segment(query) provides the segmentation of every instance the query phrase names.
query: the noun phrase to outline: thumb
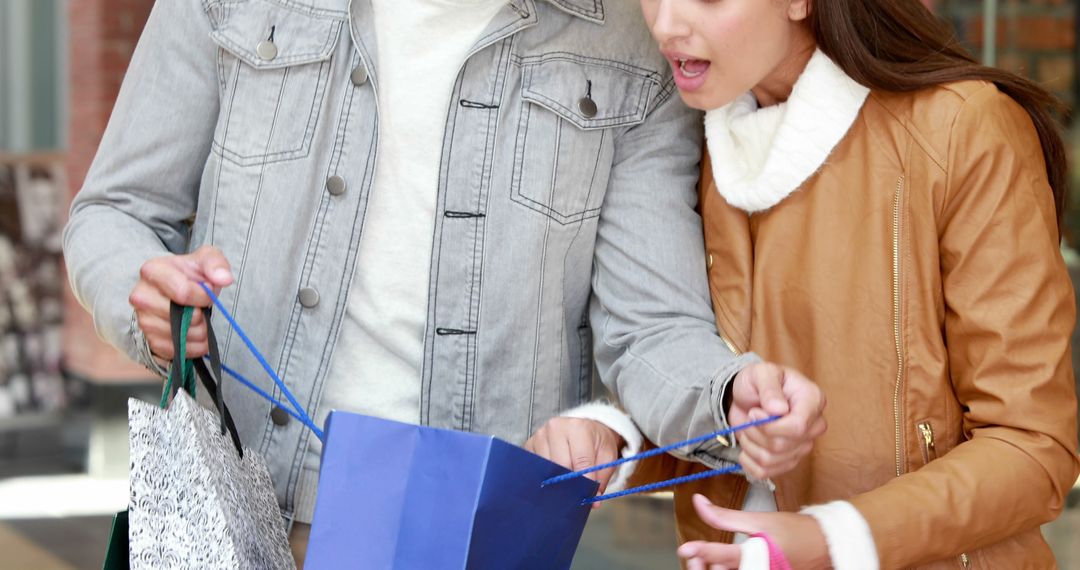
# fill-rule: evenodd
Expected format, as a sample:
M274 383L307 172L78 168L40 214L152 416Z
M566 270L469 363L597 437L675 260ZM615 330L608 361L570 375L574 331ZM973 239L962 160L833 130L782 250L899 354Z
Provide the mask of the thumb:
M210 246L204 246L197 249L192 255L200 271L211 287L218 289L232 284L233 276L230 265L222 252L218 248Z
M783 391L784 368L771 364L763 364L754 369L753 382L762 408L770 415L784 415L788 413L789 406Z
M701 520L710 526L719 530L751 534L759 530L754 522L753 513L746 512L719 507L713 504L704 496L700 494L694 494L692 501Z

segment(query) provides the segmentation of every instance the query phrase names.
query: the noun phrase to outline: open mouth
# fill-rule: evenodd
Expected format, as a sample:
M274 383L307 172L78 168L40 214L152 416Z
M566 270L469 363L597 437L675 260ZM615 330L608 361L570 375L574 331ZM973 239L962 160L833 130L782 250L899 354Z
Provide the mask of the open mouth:
M710 62L706 60L683 58L676 58L681 72L686 78L694 78L700 76L708 69Z

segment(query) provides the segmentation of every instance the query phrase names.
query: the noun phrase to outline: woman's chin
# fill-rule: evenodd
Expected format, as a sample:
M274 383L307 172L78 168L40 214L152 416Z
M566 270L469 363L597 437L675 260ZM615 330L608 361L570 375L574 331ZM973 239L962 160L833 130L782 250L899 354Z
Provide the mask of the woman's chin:
M685 105L691 108L702 111L707 111L724 107L736 99L738 95L717 92L705 89L701 89L690 92L679 90L680 95Z

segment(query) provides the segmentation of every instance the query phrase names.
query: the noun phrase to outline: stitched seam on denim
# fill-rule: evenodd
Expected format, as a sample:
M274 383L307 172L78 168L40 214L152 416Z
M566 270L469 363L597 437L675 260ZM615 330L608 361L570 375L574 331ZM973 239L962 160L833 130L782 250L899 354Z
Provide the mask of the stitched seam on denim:
M426 423L430 420L434 379L435 338L438 334L437 319L440 267L438 261L441 257L443 241L437 239L443 227L437 215L432 230L431 251L429 255L429 293L425 309L426 319L424 334L424 363L421 373L421 407L426 407L427 417L422 423ZM439 169L437 178L436 211L445 210L445 179L448 175L445 165L450 147L446 140L453 137L452 131L448 133L446 128L450 121L450 117L454 112L452 103L444 127L444 135L440 151ZM452 88L453 94L461 82L459 77Z
M506 81L510 71L510 58L516 38L512 36L503 40L500 52L497 59L496 74L490 97L490 101L498 101L500 110L497 114L488 114L487 133L487 141L485 151L485 170L481 180L481 193L480 198L484 201L483 205L477 203L478 210L488 212L492 191L492 184L499 130L502 120L502 112ZM472 343L474 388L469 405L469 416L474 419L475 409L476 383L479 376L480 327L483 305L484 261L486 253L487 220L486 216L477 226L478 238L474 246L474 281L476 289L470 303L470 325L478 330L478 334L472 337ZM475 317L472 311L475 306Z
M342 20L346 19L348 15L347 11L342 11L316 8L288 0L260 0L263 2L277 5L295 12L321 19Z
M650 115L663 105L667 104L671 94L675 92L674 89L670 89L665 93L663 97L657 96L656 100L653 103L652 109L648 110L646 115L646 119L640 123L624 130L616 136L617 138L626 133L634 130L645 123ZM674 80L672 79L670 83L672 87L674 86Z
M510 187L510 199L517 202L516 196L520 195L520 189L523 179L524 159L525 149L528 139L528 127L530 120L531 110L531 106L523 102L522 105L522 117L519 118L518 129L514 159L514 167Z
M300 283L309 287L314 265L332 204L332 197L326 192L322 192L320 203L315 215L315 220L308 243L308 250L300 277ZM295 492L306 450L306 443L311 432L302 428L297 436L297 441L286 487L286 508L294 509ZM293 362L293 351L297 338L297 332L303 312L299 307L299 303L294 303L287 334L280 358L282 372L280 376L284 379L290 376L289 370ZM314 381L311 389L300 397L306 396L305 409L314 411L311 405L316 389L314 384L319 382L321 369L327 358L322 358L314 376ZM275 389L275 396L282 391ZM294 386L294 391L298 391L299 386ZM324 356L326 351L324 346Z
M540 213L551 216L562 225L579 222L599 215L601 207L587 208L579 212L564 214L556 210L554 206L537 201L521 193L519 188L517 196L537 207L533 208L519 200L518 203ZM559 151L561 140L562 123L560 119L557 130L556 155L552 178L552 190L549 197L554 202L554 196L559 193L554 190L557 186L557 171L559 159ZM601 139L594 167L593 174L584 204L588 206L588 199L592 192L592 184L595 180L596 171L598 167L600 151L602 150L604 131L600 132Z
M313 382L305 403L308 410L317 411L332 360L330 356L340 334L339 324L346 310L345 301L348 293L346 284L350 273L348 261L338 284L338 299L327 338L322 349L322 356L313 375ZM344 151L348 127L352 114L352 109L358 88L350 84L345 86L334 146L326 173L326 178L338 171ZM302 280L309 280L319 249L323 243L323 235L329 215L335 203L334 198L324 192L318 220L318 232L309 245L309 258L311 262L305 264ZM312 433L308 430L301 430L290 474L290 486L287 494L290 506L293 506L295 489L298 484ZM359 60L359 54L354 53L353 60ZM291 345L289 356L291 361Z
M213 206L211 212L211 218L208 222L208 242L212 244L215 243L215 238L217 219L217 213L218 203L220 199L220 190L222 174L225 160L224 156L219 152L219 157L216 170L214 187ZM233 75L232 88L228 101L224 119L224 124L222 138L227 138L229 128L231 124L231 116L236 94L236 87L239 75L239 66L237 66ZM216 141L212 140L211 148L213 149L216 145Z
M306 157L310 152L310 144L318 116L316 112L326 88L329 72L329 65L325 62L332 57L332 45L331 50L323 59L316 77L316 86L309 112L309 119L303 139L298 148L285 150L274 153L266 152L260 155L244 155L227 149L223 142L212 141L212 146L216 148L223 157L241 166L249 166ZM341 24L328 26L327 43L332 42L340 33ZM260 68L259 66L251 65L256 71L283 68L283 82L287 80L291 67ZM233 42L226 36L215 33L211 36L218 41L219 45L226 43L235 46ZM238 76L241 65L247 63L243 57L232 50L228 50L238 59ZM280 109L280 96L278 106L275 116Z
M661 75L653 70L641 67L618 60L580 55L570 52L549 52L544 54L527 56L517 55L513 56L515 62L523 68L540 65L554 61L566 61L615 69L655 82L659 86L662 82Z
M561 219L559 214L553 211L550 207L544 206L527 198L520 200L512 196L512 199L521 206L526 208L551 219L560 225L564 226L584 220L598 217L599 213L599 209L590 210Z
M237 314L243 286L243 282L251 241L251 236L259 205L265 177L266 164L260 165L258 182L244 241L240 264L235 284L233 306L229 309L233 316ZM265 142L267 149L270 145L275 131L276 121L284 91L285 77L283 76L270 131ZM269 439L273 436L270 416L268 414L264 421L264 447L268 447ZM228 354L235 331L230 327L226 333L225 347L221 354ZM265 448L260 451L265 456Z
M452 87L452 93L444 124L444 134L440 154L438 179L436 211L445 211L449 191L450 167L453 157L453 143L457 128L457 117L461 108L452 102L460 93L465 71L469 64L469 59L461 64ZM445 227L444 218L436 216L431 238L432 248L429 259L429 291L434 291L434 295L429 294L427 312L430 320L425 327L425 341L432 338L429 331L434 330L436 336L444 336L449 327L439 327L438 318L439 285L442 267L441 263L444 240L442 235ZM458 429L467 430L464 411L467 391L467 377L456 383L462 385L462 402L457 410L461 416ZM431 370L425 370L423 374L429 376L429 382L433 381L435 373ZM431 394L427 393L427 403L430 415ZM448 375L456 377L456 371L450 370ZM434 367L434 353L431 366ZM467 334L464 330L458 334Z
M604 128L618 126L627 126L644 121L646 105L643 105L639 94L636 109L625 114L599 119L586 119L555 100L540 93L522 91L522 98L527 101L534 101L551 110L565 119L579 126L584 130L595 130L599 128ZM643 85L648 84L642 81ZM623 120L630 119L630 121Z
M328 330L331 331L323 345L322 354L313 376L314 380L305 403L308 409L314 409L312 403L316 400L315 395L320 394L325 383L330 362L327 355L339 338L340 330L340 323L345 311L344 300L348 292L346 284L355 266L356 235L361 225L355 223L358 211L354 217L345 267L342 271L338 286L338 302L334 305L342 309L335 310ZM336 172L337 166L343 153L344 141L350 119L357 89L350 85L346 87L343 99L343 108L339 116L339 125L335 139L335 147L327 175L331 171ZM289 509L293 508L295 499L295 489L298 484L311 434L308 430L303 430L297 440L286 493ZM309 251L301 277L301 282L309 282L310 276L319 245L323 242L321 236L326 224L325 215L317 218L318 233L313 232L309 240ZM290 320L290 337L294 336L299 323L299 317L302 312L298 303L294 303L292 316ZM332 197L325 195L319 211L323 213L323 204L327 205L326 212L332 204ZM358 210L366 203L362 191L356 205ZM289 342L287 361L291 362L292 342ZM370 175L371 153L369 153L368 167L365 171L365 176ZM353 57L360 57L355 52ZM286 359L284 350L282 358ZM373 138L376 131L372 130Z
M484 258L487 224L486 219L473 226L472 274L470 284L468 324L475 330L480 331L480 308L482 303ZM495 148L501 112L487 114L483 166L476 206L479 211L488 211L493 171L495 163ZM502 92L508 72L508 59L509 46L514 42L512 38L502 42L499 51L495 57L494 78L488 100L499 101L501 106ZM480 342L479 335L474 335L470 342L466 358L467 372L470 376L471 388L467 412L471 422L475 417L476 385L478 381L479 351ZM481 207L480 200L485 201ZM468 369L471 362L472 370Z
M579 6L571 4L562 0L549 0L563 10L585 17L603 20L605 16L602 4L599 0L594 0L593 3L594 6L592 11L588 12L583 8Z
M537 286L536 323L534 331L535 336L532 366L532 375L530 385L530 404L528 414L528 421L524 433L532 433L533 419L536 402L536 388L539 369L539 352L541 325L541 319L544 298L543 294L547 263L547 254L552 218L548 215L546 218L544 237L542 241L543 245L541 252L540 278Z
M310 147L315 125L310 124L313 119L317 125L318 114L317 109L322 103L322 99L325 94L328 76L330 67L328 63L322 62L318 73L317 84L309 109L309 125L298 148L272 153L268 152L270 145L266 145L267 153L251 155L242 155L225 147L224 142L212 141L212 147L224 158L240 166L252 166L286 161L307 157L310 153ZM281 106L286 83L292 67L285 67L283 73L281 90L275 111L275 119L281 111ZM237 62L237 79L242 68L243 63ZM234 83L234 89L233 100L235 100L235 87L238 83L238 79ZM229 120L231 124L231 105Z
M657 95L654 102L654 109L666 103L669 98L676 92L676 85L673 77L661 84L657 86L660 87L660 91Z
M297 296L294 296L284 340L279 357L279 375L286 383L291 375L290 370L293 363L293 349L296 344L300 318L303 312ZM285 508L290 511L295 510L295 489L298 482L299 472L298 468L303 455L300 451L304 447L299 444L309 430L300 428L300 432L295 434L296 444L293 453L293 461L289 469L285 485ZM311 252L312 246L317 240L312 235L318 233L325 224L320 215L324 208L327 199L324 195L316 214L316 219L308 238L309 247L299 279L299 283L292 289L297 292L300 287L307 284L314 256ZM275 384L272 389L272 394L280 400L282 396L282 390ZM293 434L281 433L282 444L293 439ZM284 427L276 429L271 426L270 430L278 433L286 431ZM305 403L306 409L310 410L311 392ZM298 386L294 384L293 388L296 392Z
M265 178L265 164L263 164L259 172L258 182L250 216L248 222L236 285L234 291L238 300L242 285L242 281L248 257L251 239L251 235ZM270 132L268 133L265 145L268 149L273 139L278 113L280 109L281 100L284 92L285 79L283 76L273 119L271 125ZM233 331L230 327L226 334L225 349L222 354L227 354L233 337ZM231 313L236 314L235 303Z
M568 276L567 263L574 244L580 236L584 223L584 218L578 222L577 228L575 231L564 252L562 278L563 292L568 291L567 274ZM603 152L604 138L605 131L601 131L601 139L596 154L593 171L585 198L584 203L588 205L595 187L595 179L599 164L600 156ZM560 343L560 372L562 369L562 360L563 350L565 343ZM569 337L564 328L562 337L569 341ZM582 357L583 348L579 348L579 358ZM564 326L564 321L560 320L561 326ZM579 402L572 402L575 405Z
M524 117L519 122L518 147L515 152L514 173L511 182L511 200L537 213L551 218L561 225L566 225L599 215L599 208L566 215L557 212L549 205L544 204L530 198L522 193L523 174L529 127L532 123L532 106L523 101L522 105ZM531 80L531 74L523 76L522 93L526 90ZM561 117L556 112L557 118Z
M232 0L202 0L201 4L203 11L211 25L212 30L218 28L227 18L228 12L229 14L234 3Z
M477 40L476 44L481 44L489 41L493 41L493 38L497 38L516 26L520 26L520 28L509 33L515 33L523 29L530 27L538 22L538 18L534 10L530 10L530 17L527 19L516 18L512 20L505 25L493 31Z
M272 62L263 61L255 52L239 43L229 36L230 27L223 27L216 29L210 34L211 39L230 52L239 59L257 69L275 69L285 67L292 63L312 63L330 58L342 25L342 21L330 21L326 28L326 37L318 52L311 53L307 52L289 56L275 57Z
M586 209L580 212L576 212L571 214L563 214L554 209L554 207L535 200L520 193L520 190L516 195L520 200L515 199L519 204L539 213L550 216L561 225L566 225L579 222L586 219L598 216L601 209L600 207Z
M302 64L313 63L329 59L333 53L325 53L325 46L318 52L305 53L289 56L282 55L274 58L271 62L266 62L256 55L254 51L242 46L227 36L224 32L229 28L222 28L211 33L210 37L221 47L252 68L259 70L268 70L285 68L295 64ZM332 30L333 26L327 26Z
M558 185L558 173L561 160L561 153L559 152L562 146L562 131L565 120L560 117L556 119L556 124L554 146L552 150L554 156L551 169L550 179L550 183L547 194L547 207L553 212L565 218L565 214L556 210L554 206L556 200ZM522 197L529 199L527 196Z
M578 379L579 383L578 400L574 405L579 405L589 399L592 392L591 388L592 380L592 362L591 337L590 330L587 325L578 326L579 348L579 372ZM588 313L588 301L586 301L586 305L583 316L583 323L587 323Z
M313 100L309 112L308 123L304 135L302 145L305 155L310 154L310 147L318 123L318 119L321 115L320 109L327 87L331 66L330 62L322 62L316 80L316 87Z
M371 113L374 117L373 126L367 147L367 158L364 170L364 176L357 191L358 195L350 236L349 247L346 256L346 264L338 286L339 293L338 304L342 309L335 312L335 316L331 324L332 335L328 340L328 347L335 346L340 334L341 323L346 313L347 296L351 287L351 280L355 273L356 264L360 240L363 229L370 192L374 177L380 119L377 113ZM356 101L356 90L351 90L347 121L351 121Z
M527 57L513 56L522 68L523 77L522 86L522 98L530 101L534 101L575 123L585 130L618 126L628 126L632 123L639 123L647 116L648 108L647 88L648 82L653 82L659 87L661 83L656 73L616 61L596 58L587 58L557 51L557 55L531 56ZM561 103L543 94L532 89L534 68L548 61L566 61L618 70L644 80L637 100L633 103L634 109L626 113L612 117L605 117L601 119L586 119ZM630 117L634 121L624 121Z
M532 373L530 385L530 404L528 416L528 422L525 433L531 433L532 429L534 413L536 406L536 389L540 366L539 361L541 330L544 298L543 294L547 268L547 252L550 244L549 239L551 227L552 217L548 215L545 220L545 228L541 256L540 277L537 289L537 302L534 335L534 345L532 363ZM558 163L558 153L556 152L552 167L549 195L549 202L554 199L554 178ZM561 119L557 118L556 129L556 150L557 152L562 123ZM530 125L531 123L531 109L530 111Z
M224 97L228 86L227 82L224 58L224 50L219 47L217 50L216 67L219 91L219 100Z
M520 186L523 176L525 148L528 140L528 127L531 121L532 106L522 100L522 110L525 117L519 118L518 148L515 153L515 162L514 175L511 186L511 199L517 203L516 196L520 195ZM534 332L537 337L534 341L534 349L532 371L532 375L530 379L528 417L524 432L531 433L532 415L535 403L536 357L539 322ZM543 282L543 273L544 251L541 251L541 260L540 282ZM525 89L530 78L523 75L521 90ZM547 244L547 234L545 233L543 242L545 249ZM539 305L537 311L537 322L539 319ZM545 224L545 230L549 226Z

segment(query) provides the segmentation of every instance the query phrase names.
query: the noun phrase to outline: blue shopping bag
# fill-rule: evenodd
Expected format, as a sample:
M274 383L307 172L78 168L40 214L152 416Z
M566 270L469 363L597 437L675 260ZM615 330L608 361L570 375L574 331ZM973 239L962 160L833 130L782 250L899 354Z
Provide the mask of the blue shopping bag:
M415 425L339 411L330 412L325 432L317 426L208 286L200 285L289 402L283 403L223 364L222 370L308 427L323 443L317 502L305 562L306 570L357 568L367 570L568 569L593 503L739 471L738 464L595 497L599 484L585 477L591 473L696 444L778 419L772 416L575 472L493 437Z
M412 425L334 410L327 423L317 502L304 568L425 569L477 569L510 568L551 570L569 568L591 508L582 503L596 494L597 483L582 477L542 488L542 481L569 472L560 466L494 437Z

